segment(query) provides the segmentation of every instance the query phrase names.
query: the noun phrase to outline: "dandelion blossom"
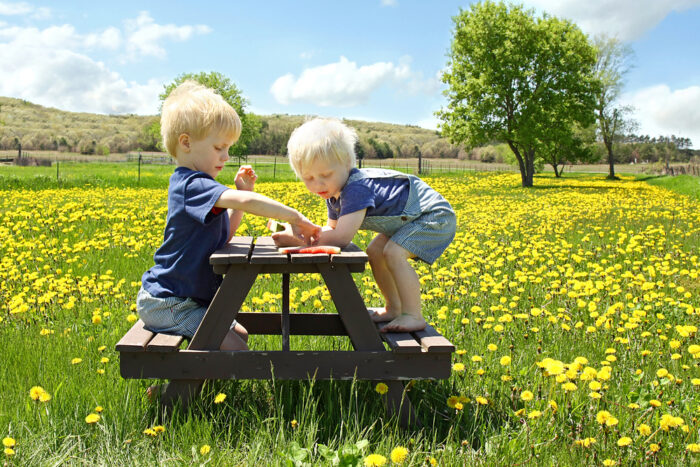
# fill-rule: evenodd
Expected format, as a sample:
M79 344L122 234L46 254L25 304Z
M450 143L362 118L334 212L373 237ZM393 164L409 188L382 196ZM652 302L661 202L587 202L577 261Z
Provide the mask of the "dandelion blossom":
M499 363L503 366L508 366L510 365L512 360L510 356L502 356Z
M700 453L700 444L695 443L691 443L686 446L686 450L692 453Z
M465 369L465 365L462 363L455 363L452 368L453 371L458 372L463 372Z
M388 391L388 386L384 383L378 383L375 387L375 391L381 395L383 395L387 393Z
M207 455L211 450L211 449L210 445L206 444L202 446L201 447L199 451L202 456Z
M87 416L86 415L85 422L88 424L93 424L97 423L100 420L101 416L95 413L92 413Z
M214 401L215 404L219 404L223 402L226 398L227 397L226 394L220 393L216 395Z
M2 442L4 447L7 448L14 448L16 445L16 440L10 437L5 437Z
M630 445L631 443L632 445L632 440L630 437L624 436L617 441L617 445L620 447L625 447Z
M380 467L386 465L387 458L379 454L369 454L364 460L364 465L367 467Z
M647 436L651 434L651 428L649 425L642 423L637 428L638 432L643 436Z
M71 360L71 364L76 365L76 364L80 364L82 362L82 358L74 358Z
M534 397L534 394L530 391L526 390L521 393L520 399L527 402L527 401L531 401Z
M30 398L33 400L39 400L41 394L45 392L45 390L40 386L35 386L30 389Z
M390 458L393 463L400 464L404 462L408 455L408 451L405 447L401 446L397 446L392 450L390 454Z

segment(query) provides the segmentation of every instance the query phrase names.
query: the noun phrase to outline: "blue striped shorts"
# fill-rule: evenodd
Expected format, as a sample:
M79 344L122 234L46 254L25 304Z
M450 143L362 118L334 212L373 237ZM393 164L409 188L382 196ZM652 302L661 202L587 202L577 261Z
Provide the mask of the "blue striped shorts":
M152 332L181 335L191 339L198 328L208 308L203 306L191 298L173 297L160 298L154 297L142 287L137 294L137 309L139 317L144 323L146 328ZM234 319L231 328L237 323Z
M429 264L434 263L450 244L455 237L456 229L456 215L451 209L439 208L423 214L401 227L392 235L390 239L413 254L420 259Z

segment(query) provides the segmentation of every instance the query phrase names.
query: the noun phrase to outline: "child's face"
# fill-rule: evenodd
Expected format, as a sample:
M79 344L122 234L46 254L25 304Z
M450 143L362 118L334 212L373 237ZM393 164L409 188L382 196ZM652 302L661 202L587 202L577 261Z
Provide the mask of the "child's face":
M306 165L301 172L301 178L309 191L318 195L324 199L328 199L332 197L337 198L345 184L349 176L350 168L334 162L329 162L321 159L318 159Z
M178 156L178 160L183 166L206 173L214 178L220 173L226 163L229 159L228 151L233 142L229 136L221 134L211 134L200 140L192 140L190 137L187 142L183 143L184 152L183 157Z

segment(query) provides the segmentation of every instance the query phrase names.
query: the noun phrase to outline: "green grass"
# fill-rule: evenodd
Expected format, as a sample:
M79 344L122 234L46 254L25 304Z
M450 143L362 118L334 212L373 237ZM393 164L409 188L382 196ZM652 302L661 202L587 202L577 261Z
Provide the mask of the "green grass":
M3 262L0 271L0 393L0 437L18 441L7 465L190 465L331 465L335 457L357 466L372 452L388 457L397 445L409 448L409 465L424 465L432 458L441 465L599 465L608 458L622 465L661 464L697 465L699 458L686 447L698 442L700 395L697 383L700 357L689 352L697 342L699 300L700 210L698 201L628 177L609 183L602 175L537 176L535 190L522 190L518 174L458 174L426 179L449 199L458 212L459 228L455 241L433 267L415 263L422 285L424 315L456 345L455 370L447 381L416 381L409 394L424 426L402 431L395 419L388 418L372 381L211 381L191 407L164 416L144 398L150 381L121 379L114 345L127 330L141 274L152 264L152 255L162 239L167 181L173 166L142 166L142 186L134 183L134 169L122 165L67 165L63 182L55 183L43 168L0 168L0 231ZM272 181L257 167L262 178L256 190L300 209L316 222L323 221L324 206L288 174L289 181ZM302 311L312 311L316 299L322 309L334 310L317 276L292 275L292 302ZM244 306L266 312L281 306L279 278L260 278ZM578 387L570 392L540 368L546 358L569 365L582 356L588 361L569 380ZM292 349L350 349L345 338L293 337ZM369 270L354 277L369 307L383 304ZM280 337L251 336L251 349L280 349ZM245 216L245 235L265 235L264 219ZM684 428L659 429L663 414L682 418ZM595 418L602 409L617 417L618 424L603 428ZM607 364L612 377L582 378L585 366L599 371ZM29 398L32 386L42 386L52 397L45 403ZM101 419L93 426L84 419L101 405ZM154 438L143 431L161 424L165 430ZM590 448L576 446L576 442L589 437L597 440ZM360 233L354 242L365 247L372 235ZM650 425L653 435L638 434L641 422ZM448 405L449 397L462 398L461 408ZM630 447L618 447L619 438L631 437ZM653 442L662 446L659 454L649 454ZM219 393L227 395L223 404L213 403ZM524 390L533 392L533 400L523 400ZM602 383L598 390L588 387L592 380ZM212 448L208 454L199 453L204 444Z
M700 200L700 177L689 175L680 175L676 176L651 176L641 177L641 179L655 186L660 186L681 194L686 195L695 200Z

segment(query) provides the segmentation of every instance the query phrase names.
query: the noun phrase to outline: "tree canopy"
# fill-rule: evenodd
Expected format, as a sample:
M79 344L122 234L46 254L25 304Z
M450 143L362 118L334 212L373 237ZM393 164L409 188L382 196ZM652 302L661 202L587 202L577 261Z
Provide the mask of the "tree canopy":
M218 72L202 72L198 73L185 73L178 76L173 82L166 86L163 93L159 96L161 100L161 104L177 86L187 80L192 80L197 82L212 89L222 96L236 111L241 119L242 127L242 133L237 143L230 148L229 152L233 155L242 155L247 154L247 150L248 144L255 139L260 131L261 125L260 120L254 115L246 112L246 108L248 101L243 97L242 93L235 84L226 76Z
M463 142L471 146L497 141L506 142L518 160L523 186L532 186L538 148L551 142L569 138L574 123L586 126L594 121L594 94L596 83L592 71L595 60L595 51L579 28L570 22L545 15L536 19L533 12L522 7L488 1L474 4L453 18L455 27L447 69L442 80L450 86L445 93L449 104L436 114L442 121L440 130L454 142Z

